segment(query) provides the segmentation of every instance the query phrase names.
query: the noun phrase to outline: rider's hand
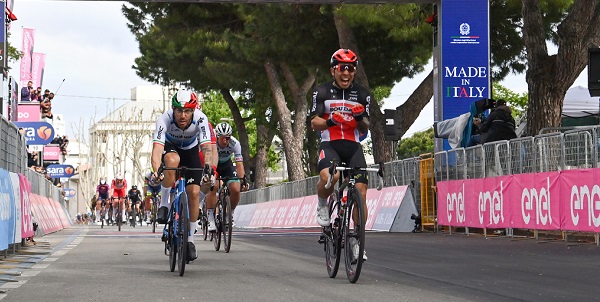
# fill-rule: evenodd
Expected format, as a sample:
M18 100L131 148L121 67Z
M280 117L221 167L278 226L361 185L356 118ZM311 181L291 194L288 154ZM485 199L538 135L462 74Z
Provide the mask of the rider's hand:
M346 122L346 120L341 112L336 111L332 113L331 113L328 120L326 122L329 128L336 125L339 125Z
M361 104L356 104L352 109L352 113L354 117L357 122L361 121L363 118L362 114L364 113L365 109L363 105Z

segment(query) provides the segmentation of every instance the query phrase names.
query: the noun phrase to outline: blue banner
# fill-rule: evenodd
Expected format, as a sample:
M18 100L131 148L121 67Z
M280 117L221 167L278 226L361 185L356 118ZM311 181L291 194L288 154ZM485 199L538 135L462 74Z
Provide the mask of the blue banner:
M0 168L0 250L6 250L9 244L14 243L15 231L15 220L16 204L11 180L8 171Z
M25 130L25 136L27 145L46 145L50 143L54 139L55 133L54 129L50 123L44 122L13 122L16 126Z
M491 94L490 76L489 17L489 0L478 0L468 1L467 5L464 0L441 0L441 22L442 26L440 38L441 44L441 85L440 90L442 97L442 116L440 121L454 118L470 111L470 105L474 102L483 98L489 98ZM450 150L448 142L444 141L444 150Z
M75 173L75 169L70 165L63 165L55 164L53 165L49 165L46 169L46 173L52 178L68 178L72 177Z
M76 193L75 189L64 189L65 197L71 198L75 197L75 193Z

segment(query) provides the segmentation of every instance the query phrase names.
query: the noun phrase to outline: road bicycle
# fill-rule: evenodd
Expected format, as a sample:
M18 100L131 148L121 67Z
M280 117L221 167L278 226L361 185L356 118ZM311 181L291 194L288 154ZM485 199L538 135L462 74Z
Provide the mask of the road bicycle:
M208 237L208 221L206 213L206 201L204 200L201 207L199 216L198 221L202 231L203 239L206 241Z
M116 210L115 217L117 228L118 226L118 231L121 231L122 221L122 201L118 198L112 197L111 200L117 200L117 209L114 209L114 206L112 210ZM115 223L114 221L113 224Z
M232 220L233 222L230 198L230 192L228 186L228 181L243 180L242 178L225 176L216 178L217 183L221 182L217 193L218 197L215 212L215 222L217 229L213 236L213 241L216 252L220 250L221 238L223 239L223 246L226 253L230 252L232 233Z
M152 193L151 202L151 211L150 216L152 228L152 233L155 233L157 224L156 219L159 202L160 202L158 193L154 192Z
M176 264L180 276L184 276L185 266L189 262L188 257L188 237L191 235L190 230L190 220L188 204L188 196L185 189L187 180L185 177L186 171L204 171L204 168L189 168L182 166L178 168L169 168L162 166L158 171L159 176L164 170L175 170L178 174L176 178L177 180L175 192L168 215L168 221L165 225L163 231L163 236L165 239L165 254L169 256L170 271L174 272Z
M136 206L132 203L134 202L130 202L131 206L131 213L130 211L129 218L130 226L135 227L136 227L137 221L137 213Z
M377 190L381 190L383 186L383 176L384 168L383 163L379 163L379 168L355 167L348 167L342 162L339 166L336 161L333 161L329 169L330 176L324 188L330 188L332 184L334 173L337 171L344 172L344 177L339 177L338 186L330 196L328 200L328 205L332 223L328 226L322 228L322 235L324 246L327 270L330 278L335 278L339 267L341 255L341 250L344 249L345 267L348 280L352 283L356 282L360 275L363 262L363 255L365 247L365 226L367 217L364 212L363 206L365 202L361 193L355 186L356 179L360 173L373 172L377 172L379 180Z

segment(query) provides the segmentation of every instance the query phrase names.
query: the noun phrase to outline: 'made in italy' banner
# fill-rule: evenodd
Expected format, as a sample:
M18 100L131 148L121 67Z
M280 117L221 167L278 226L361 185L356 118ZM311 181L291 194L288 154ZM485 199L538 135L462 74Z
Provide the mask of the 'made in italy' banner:
M455 118L470 111L470 105L477 100L491 97L490 84L490 57L489 34L490 30L489 11L489 0L473 0L466 3L462 0L441 0L441 19L441 69L439 69L441 81L440 91L442 104L435 104L442 110L436 110L435 121L441 121ZM445 140L443 150L450 150L449 144Z

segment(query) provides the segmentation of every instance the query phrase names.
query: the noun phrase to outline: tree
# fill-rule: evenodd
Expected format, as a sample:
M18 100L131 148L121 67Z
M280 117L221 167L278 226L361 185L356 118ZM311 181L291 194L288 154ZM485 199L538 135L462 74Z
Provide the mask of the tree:
M523 0L522 14L523 18L523 38L527 54L527 65L526 80L528 85L529 105L527 111L527 125L526 134L535 136L543 127L560 127L563 102L566 92L587 65L587 54L588 48L595 47L600 44L600 5L598 1L586 0L564 1L549 1ZM546 27L545 14L548 8L557 8L556 11L563 12L565 6L569 7L558 26ZM558 53L554 55L549 55L547 46L548 36L558 47Z
M397 148L398 159L404 159L418 156L425 153L434 153L434 133L433 128L429 128L429 129L425 131L417 132L410 137L405 139L401 140Z

